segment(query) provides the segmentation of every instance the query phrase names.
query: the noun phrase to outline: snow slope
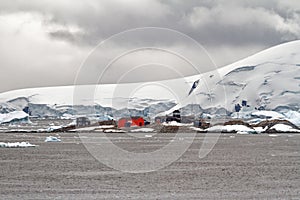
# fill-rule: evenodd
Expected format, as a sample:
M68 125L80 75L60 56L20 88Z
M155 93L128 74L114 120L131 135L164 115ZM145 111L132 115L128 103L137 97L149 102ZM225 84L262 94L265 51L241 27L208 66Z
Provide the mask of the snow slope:
M295 41L283 44L282 44L263 51L254 55L232 64L219 69L219 70L209 72L202 74L200 83L194 92L197 97L197 102L201 102L201 107L206 108L213 107L217 108L222 107L230 111L234 111L234 105L242 102L242 100L246 100L248 105L253 108L257 107L261 107L267 110L273 110L282 108L286 108L298 111L300 107L300 41ZM179 105L176 109L183 106ZM195 79L199 77L190 77Z
M280 109L291 110L298 112L300 108L300 41L294 41L273 47L237 62L214 71L209 72L199 75L192 76L179 79L169 80L152 83L136 83L116 85L112 84L97 86L88 85L82 86L76 86L48 87L24 89L11 91L0 94L0 102L2 102L2 110L12 110L5 107L8 104L17 110L23 107L27 104L42 105L47 105L47 112L54 113L63 111L63 113L71 114L72 105L100 105L104 107L111 107L122 111L123 108L142 110L148 108L156 113L162 112L168 110L168 112L192 104L198 104L204 109L212 108L217 109L224 108L229 111L234 111L234 105L245 100L252 108L261 107L267 110L275 110L280 111ZM187 95L193 82L200 79L199 85L190 96ZM81 91L93 91L94 96L84 95L74 95L74 91L78 90ZM132 94L122 93L127 88L140 88L143 87ZM177 102L178 106L173 107Z
M21 120L27 121L28 115L28 114L22 111L12 111L12 112L1 114L0 115L0 124L3 123L8 123L12 121Z

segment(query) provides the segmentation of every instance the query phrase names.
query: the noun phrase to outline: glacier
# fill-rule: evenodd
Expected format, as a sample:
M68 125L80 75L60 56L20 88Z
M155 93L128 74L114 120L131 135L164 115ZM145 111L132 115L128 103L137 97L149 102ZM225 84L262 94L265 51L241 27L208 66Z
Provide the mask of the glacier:
M0 94L0 113L4 114L22 111L25 107L29 107L31 112L29 115L39 117L51 117L66 118L79 115L109 115L117 118L126 115L145 115L146 110L151 117L161 114L167 114L176 109L181 109L186 116L191 114L198 115L202 114L214 116L220 115L229 116L235 113L234 106L246 100L250 115L258 110L274 111L299 125L300 107L300 41L298 40L279 45L265 50L234 63L216 70L197 75L182 78L191 88L193 81L200 79L198 86L194 90L192 95L188 96L188 90L182 91L175 95L165 91L162 87L157 87L157 85L178 85L182 83L182 79L175 79L155 82L152 87L148 82L148 87L138 91L132 96L127 96L115 95L116 89L121 86L134 88L139 86L143 83L91 85L48 87L21 89L5 92ZM74 91L79 88L82 90L94 90L94 96L91 97L74 95Z

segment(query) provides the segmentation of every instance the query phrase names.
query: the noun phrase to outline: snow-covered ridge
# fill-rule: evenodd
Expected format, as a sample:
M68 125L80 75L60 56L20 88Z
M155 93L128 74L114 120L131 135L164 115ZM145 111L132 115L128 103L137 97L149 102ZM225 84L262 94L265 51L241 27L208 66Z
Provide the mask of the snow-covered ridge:
M202 75L202 83L201 81L195 92L201 103L202 107L206 108L211 106L216 107L223 107L232 112L234 104L241 103L244 99L252 107L262 107L267 110L272 110L283 107L298 111L300 107L300 41L295 41L276 46L263 51L237 62L224 67L216 71L208 72ZM205 88L206 85L211 86L209 93Z
M228 73L238 67L247 66L253 66L270 63L282 65L286 64L293 65L300 65L300 49L299 51L300 44L300 40L296 40L296 41L289 42L278 45L267 49L253 55L241 60L234 63L226 66L219 69L219 74L224 75Z
M248 105L252 108L262 108L267 110L286 111L294 111L298 115L300 107L300 41L294 41L273 47L256 54L237 62L214 71L184 78L186 82L192 84L195 80L200 79L199 84L192 94L188 97L188 91L179 91L178 95L181 101L179 105L175 108L175 99L172 95L156 85L147 87L139 91L131 97L115 95L115 91L119 85L109 84L98 86L89 85L34 88L24 89L11 91L0 94L0 111L2 113L20 110L26 105L30 105L37 111L41 111L55 115L72 114L74 107L78 110L94 109L94 105L98 106L97 112L102 113L106 113L111 109L117 115L130 109L134 110L132 114L142 114L147 108L151 112L156 113L188 106L190 104L199 104L201 108L198 112L205 108L208 113L217 109L224 109L231 112L234 111L234 105L246 100ZM74 91L79 88L83 91L92 89L95 93L93 97L81 96L74 96ZM183 80L172 80L160 81L159 84L164 85L180 85ZM142 83L132 83L130 84L122 84L122 87L139 87Z

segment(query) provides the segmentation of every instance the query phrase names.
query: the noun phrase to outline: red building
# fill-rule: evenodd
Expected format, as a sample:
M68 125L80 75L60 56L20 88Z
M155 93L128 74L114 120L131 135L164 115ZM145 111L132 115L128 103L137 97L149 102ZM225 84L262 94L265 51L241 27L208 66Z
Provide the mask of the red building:
M140 126L144 126L145 124L145 122L143 118L141 117L128 117L124 118L120 118L118 122L118 126L119 128L124 127Z

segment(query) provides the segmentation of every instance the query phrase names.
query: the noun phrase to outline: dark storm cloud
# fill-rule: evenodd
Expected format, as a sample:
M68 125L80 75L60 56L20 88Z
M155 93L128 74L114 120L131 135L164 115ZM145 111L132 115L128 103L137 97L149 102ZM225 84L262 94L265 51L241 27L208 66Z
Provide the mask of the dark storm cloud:
M80 63L95 45L113 35L126 30L141 27L162 27L177 30L193 38L205 47L219 67L237 60L271 46L300 38L300 1L274 0L191 0L187 1L177 0L138 0L132 1L118 0L114 1L106 0L62 0L58 1L48 0L30 0L26 1L10 0L0 0L0 30L0 35L3 39L0 57L5 57L0 61L1 69L12 75L16 70L30 78L31 82L22 80L23 75L18 75L18 80L11 83L2 84L0 91L18 87L73 84L74 75ZM146 33L127 40L120 40L117 44L113 45L111 51L123 49L134 43L142 43L146 46L155 41L163 46L177 48L183 45L170 36L152 35ZM50 77L42 82L34 81L40 76ZM6 52L14 52L19 59L14 59L11 53ZM188 70L185 75L192 75ZM193 48L187 51L193 52ZM6 79L3 74L1 78ZM15 86L17 81L21 82ZM27 54L30 49L31 54Z

